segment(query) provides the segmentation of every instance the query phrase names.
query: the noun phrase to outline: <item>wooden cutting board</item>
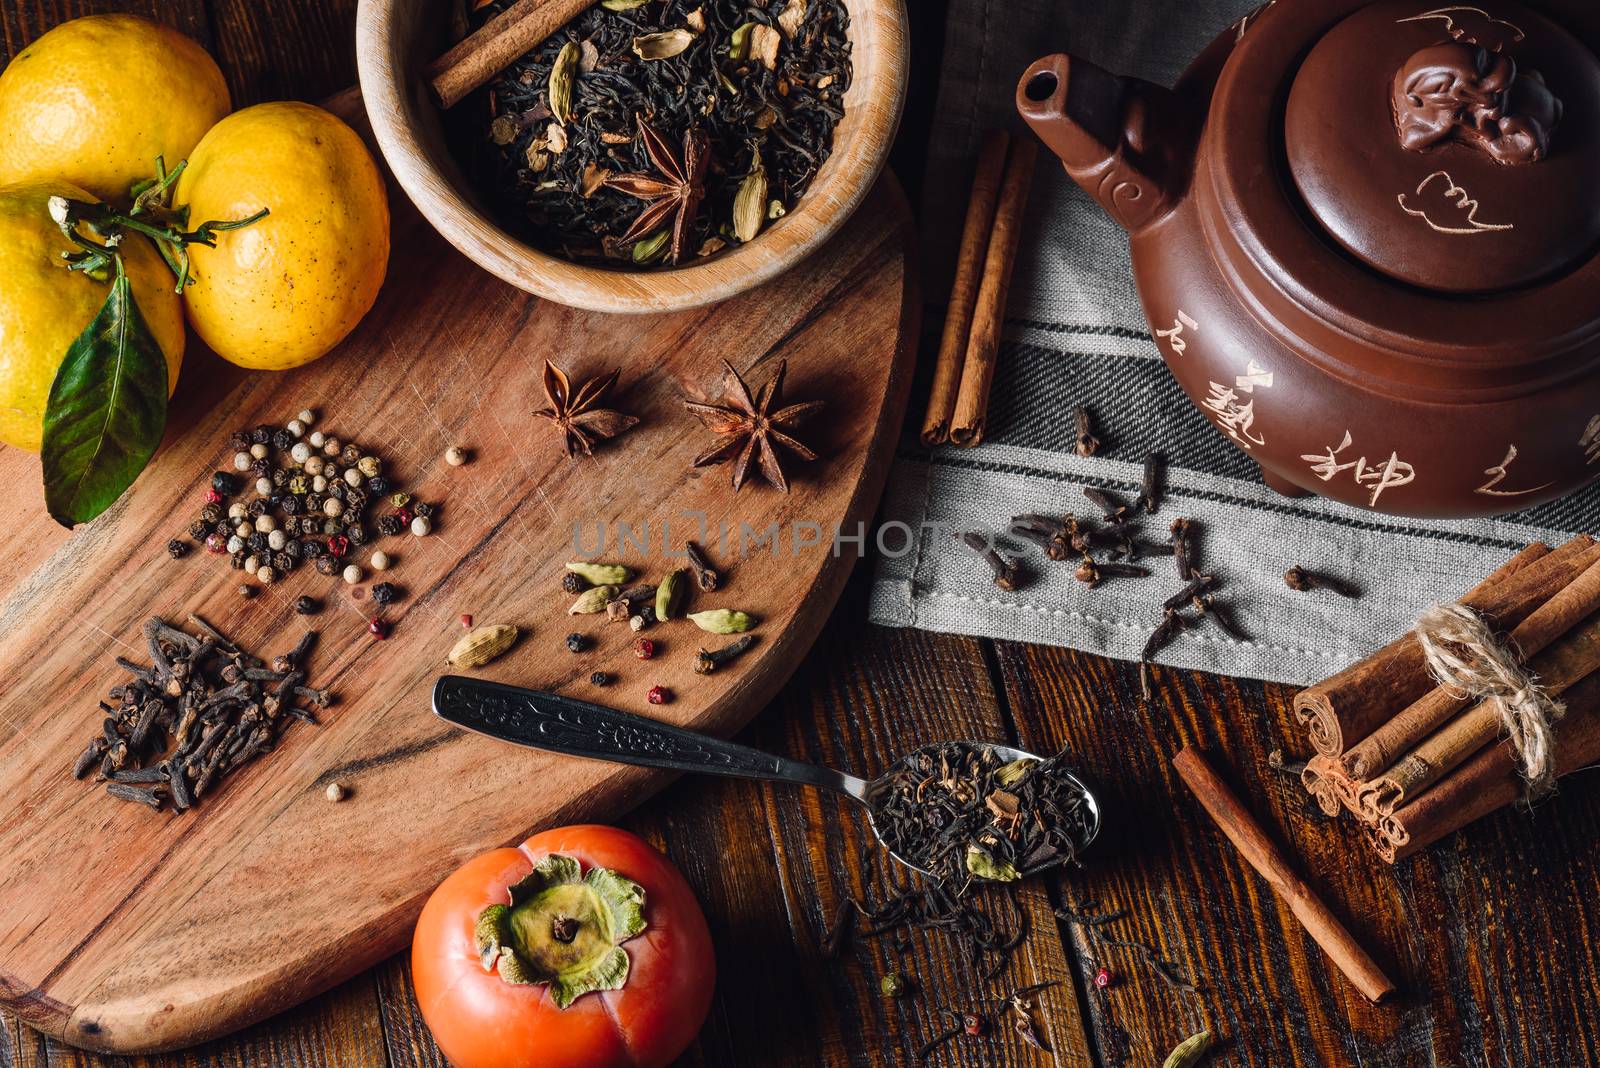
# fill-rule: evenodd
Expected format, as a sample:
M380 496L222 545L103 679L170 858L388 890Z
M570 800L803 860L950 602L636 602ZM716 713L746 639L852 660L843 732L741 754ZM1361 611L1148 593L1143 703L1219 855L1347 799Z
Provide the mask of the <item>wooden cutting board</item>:
M915 345L917 298L907 259L909 217L900 188L885 177L849 227L815 258L765 288L711 309L651 317L605 317L538 301L476 270L398 203L390 275L375 310L335 354L293 373L243 374L192 342L166 443L131 493L93 524L69 535L45 517L35 456L0 450L0 481L9 492L0 545L0 998L34 1026L79 1046L128 1053L187 1045L279 1012L404 948L425 896L458 863L540 827L619 814L664 784L663 774L529 752L452 729L431 715L428 694L467 612L479 622L514 622L529 633L484 677L567 692L726 736L755 715L795 668L829 615L857 553L828 550L832 528L870 524L901 424ZM312 681L341 695L319 726L294 725L277 746L183 816L122 802L69 775L73 760L102 719L95 702L121 677L114 655L143 658L138 628L151 613L179 621L196 611L257 653L286 650L309 625L323 634L311 662ZM379 451L401 486L442 505L432 537L384 539L408 598L389 610L394 635L381 643L366 633L370 600L306 568L248 602L236 592L243 575L203 552L172 562L163 548L198 512L211 473L228 465L230 431L260 423L282 424L306 406L319 412L318 426ZM611 547L587 555L631 564L652 581L696 528L696 513L731 530L729 544L711 550L726 572L725 589L698 601L760 614L759 644L738 663L708 677L690 671L696 648L725 642L682 621L653 629L661 650L650 663L635 659L627 626L567 615L561 568L607 529ZM759 484L731 493L727 468L689 469L710 438L679 404L685 394L717 395L724 356L759 383L786 357L790 400L826 399L829 410L807 430L822 459L795 468L787 497ZM590 459L563 459L549 425L529 414L543 403L539 374L547 355L578 377L623 368L620 405L644 423ZM738 559L740 523L761 535L776 524L781 538ZM321 616L297 617L289 606L301 592L329 598ZM615 549L622 524L649 538L649 551ZM596 637L594 651L574 656L563 644L574 629ZM472 449L474 462L452 469L441 456L452 443ZM656 683L676 690L676 702L652 707L644 695ZM351 791L341 804L323 798L334 779ZM619 681L598 691L587 680L599 668Z

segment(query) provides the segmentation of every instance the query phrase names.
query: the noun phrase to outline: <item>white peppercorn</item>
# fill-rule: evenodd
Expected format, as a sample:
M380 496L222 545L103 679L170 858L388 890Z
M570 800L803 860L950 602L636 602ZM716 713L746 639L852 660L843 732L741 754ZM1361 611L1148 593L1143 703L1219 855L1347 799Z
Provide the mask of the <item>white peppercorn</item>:
M462 466L468 461L468 455L466 450L459 446L450 446L445 453L445 459L448 465L453 466Z
M361 472L356 468L351 468L344 471L343 476L345 482L352 487L359 487L363 480Z
M342 447L341 443L337 437L329 436L324 439L323 449L324 455L330 457L338 457Z
M343 502L339 499L330 497L323 504L323 510L326 515L331 518L336 518L343 514L344 508Z
M309 444L314 448L322 448L325 442L325 434L321 431L313 431L308 438Z
M311 447L303 441L294 443L291 449L291 457L295 463L304 464L311 455Z
M330 802L337 803L342 801L346 796L346 790L341 784L335 781L328 784L325 791L325 798Z
M387 553L380 549L373 552L370 558L370 566L376 571L383 571L388 569L392 562L390 557Z
M243 471L247 470L251 467L252 458L248 452L241 451L235 454L233 460L233 465L236 470Z
M302 420L295 419L289 421L286 425L286 429L297 438L302 437L306 432L307 426Z
M313 476L311 484L312 492L321 493L326 491L328 483L326 478L321 474Z
M247 521L241 521L235 529L235 533L242 538L248 538L250 534L254 531L253 525Z
M316 476L322 474L325 468L325 462L320 456L310 455L303 463L304 472L309 475Z
M269 532L268 537L268 547L274 551L278 551L283 549L287 542L286 534L281 529Z
M260 559L253 554L246 557L244 564L244 570L249 574L253 575L257 574L260 564Z
M255 487L257 494L264 497L271 495L274 487L270 478L263 477L256 480Z
M227 552L231 554L241 551L245 548L245 540L237 535L234 535L227 540L226 547Z
M297 413L297 420L307 426L309 426L315 422L315 412L308 408Z
M255 459L265 459L269 454L269 450L266 444L256 443L258 444L252 444L249 451L251 456Z
M260 566L256 573L256 577L261 583L269 585L276 581L277 575L273 567L269 566Z
M417 516L412 519L410 526L410 530L413 535L419 537L424 537L429 535L432 529L430 520L422 516Z
M228 515L229 519L234 520L240 520L246 517L247 513L247 509L244 503L240 502L235 502L229 506Z
M254 526L256 531L263 533L269 533L277 529L277 523L275 518L269 514L263 514L255 519Z
M361 569L358 565L350 564L343 569L342 576L344 581L348 584L357 584L362 580L363 574Z

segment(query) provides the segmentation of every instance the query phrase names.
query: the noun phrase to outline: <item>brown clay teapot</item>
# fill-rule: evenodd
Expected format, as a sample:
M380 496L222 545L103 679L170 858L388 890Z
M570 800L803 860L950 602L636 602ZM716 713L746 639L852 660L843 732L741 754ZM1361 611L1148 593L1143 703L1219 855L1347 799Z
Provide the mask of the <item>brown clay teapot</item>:
M1473 516L1512 511L1567 494L1600 476L1600 7L1594 0L1489 0L1437 7L1433 0L1276 0L1223 32L1171 90L1107 73L1082 59L1056 54L1031 65L1018 86L1018 110L1076 180L1130 233L1136 281L1157 345L1185 391L1220 430L1258 462L1269 485L1290 494L1314 493L1380 512L1420 516Z

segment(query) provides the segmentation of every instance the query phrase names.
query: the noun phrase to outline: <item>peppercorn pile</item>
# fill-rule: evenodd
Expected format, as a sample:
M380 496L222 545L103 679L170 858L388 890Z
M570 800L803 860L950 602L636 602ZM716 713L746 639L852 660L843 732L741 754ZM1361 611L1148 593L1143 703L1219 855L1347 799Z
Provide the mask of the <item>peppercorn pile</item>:
M231 435L232 471L217 471L212 478L205 505L186 533L213 554L228 556L230 565L268 586L308 563L319 573L357 584L366 576L354 553L381 538L410 534L420 538L431 533L437 506L417 500L393 484L378 456L358 445L310 428L316 416L308 409L279 429L263 424ZM386 581L372 587L373 601L381 607L401 598L403 590ZM374 572L388 569L390 554L376 548L367 561ZM167 545L174 559L187 555L189 543L177 537ZM301 597L295 610L308 614L321 608L312 598Z
M186 811L229 774L270 749L295 719L315 723L314 709L330 705L332 694L306 686L305 662L317 632L307 632L292 651L275 657L269 665L243 650L203 619L190 615L188 623L200 633L198 637L153 616L142 628L151 663L142 665L119 655L116 662L133 676L110 690L100 707L106 713L99 736L93 737L74 763L73 775L81 779L95 769L95 781L106 781L108 795L161 810L168 801L176 812Z

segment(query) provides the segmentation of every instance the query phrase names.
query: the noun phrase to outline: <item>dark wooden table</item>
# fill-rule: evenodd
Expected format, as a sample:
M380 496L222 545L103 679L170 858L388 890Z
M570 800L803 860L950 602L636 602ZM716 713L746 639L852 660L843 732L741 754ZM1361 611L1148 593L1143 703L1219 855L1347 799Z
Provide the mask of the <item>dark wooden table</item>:
M1392 872L1367 856L1349 826L1320 818L1294 782L1266 766L1271 749L1297 750L1286 688L1189 673L1156 671L1154 700L1141 702L1134 667L1067 651L865 626L863 567L818 646L744 740L783 754L874 772L903 750L943 737L1003 738L1041 754L1069 747L1099 787L1109 819L1087 870L1029 884L1020 895L1032 934L1004 972L985 980L939 935L863 942L830 963L819 946L825 925L846 896L880 893L890 884L881 863L861 863L868 832L861 818L832 799L784 788L702 779L678 783L626 821L680 863L706 908L721 970L714 1009L686 1065L901 1065L946 1024L942 1009L986 1008L1021 984L1055 981L1042 995L1041 1029L1054 1057L1030 1049L1009 1032L948 1043L930 1061L946 1065L1158 1066L1175 1043L1205 1025L1223 1037L1209 1064L1385 1068L1496 1066L1563 1068L1600 1063L1600 864L1592 847L1600 830L1600 793L1580 775L1532 818L1503 813ZM0 15L6 57L59 21L93 10L134 9L172 22L210 47L228 74L237 102L325 96L353 82L353 0L5 0ZM442 1065L418 1012L403 956L244 1033L180 1054L131 1060L96 1058L46 1040L6 1014L0 1029L0 1067L80 1064L352 1066ZM1167 759L1185 742L1204 744L1250 804L1300 857L1312 879L1404 988L1396 1004L1374 1009L1335 974L1285 909L1227 846L1174 776ZM926 133L942 27L940 0L913 0L918 75L897 161L914 194L917 155ZM877 995L878 978L892 969L913 977L916 995L890 1002ZM1101 965L1117 976L1107 990L1092 981ZM1124 917L1101 925L1080 920L1117 911Z

